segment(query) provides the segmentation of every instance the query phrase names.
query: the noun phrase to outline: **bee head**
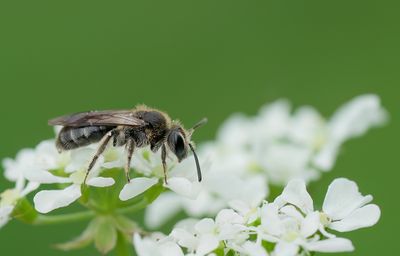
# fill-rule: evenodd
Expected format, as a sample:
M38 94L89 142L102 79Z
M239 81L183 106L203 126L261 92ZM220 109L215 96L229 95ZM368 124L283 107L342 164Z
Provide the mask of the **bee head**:
M173 124L167 136L167 144L169 148L177 157L179 162L186 158L188 153L189 148L193 153L197 169L198 181L201 181L202 178L200 166L194 147L191 141L191 137L195 129L201 126L207 122L207 119L204 118L187 131L185 131L183 127L178 123Z

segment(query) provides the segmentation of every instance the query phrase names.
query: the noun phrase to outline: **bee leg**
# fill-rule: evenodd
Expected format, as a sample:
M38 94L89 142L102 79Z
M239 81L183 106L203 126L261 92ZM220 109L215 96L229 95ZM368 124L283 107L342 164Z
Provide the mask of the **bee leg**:
M167 172L166 155L166 147L164 143L162 146L161 156L163 168L164 174L164 178L165 184L168 184L167 179Z
M113 147L116 147L117 145L117 136L113 136Z
M114 135L114 130L110 130L106 135L104 135L100 142L100 145L96 153L92 159L88 167L84 180L83 184L86 184L86 181L90 171L92 169L100 155L103 153L106 148L106 147L110 140Z
M135 141L132 139L128 139L126 146L127 154L127 161L125 167L125 173L127 180L128 183L130 183L130 178L129 174L130 170L130 165L132 157L133 152L135 147Z

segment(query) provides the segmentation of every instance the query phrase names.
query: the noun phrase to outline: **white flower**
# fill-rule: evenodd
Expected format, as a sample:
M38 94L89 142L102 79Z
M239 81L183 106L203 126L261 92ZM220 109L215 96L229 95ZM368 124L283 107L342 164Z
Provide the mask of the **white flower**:
M43 190L39 192L35 195L33 200L35 205L35 209L39 212L43 213L47 213L55 209L67 206L69 205L81 197L81 186L84 181L86 171L76 171L67 178L61 182L54 180L54 183L72 183L69 186L61 190ZM115 182L113 178L105 177L97 177L97 173L93 170L89 174L86 184L90 186L99 187L103 187L112 186Z
M353 251L354 249L353 245L349 239L341 238L334 237L334 238L325 239L325 240L316 241L308 242L310 243L304 245L305 248L310 251L314 251L327 253L336 252L346 252Z
M374 225L379 217L372 209L378 206L365 205L373 198L369 196L362 196L359 192L356 184L346 179L341 178L333 181L329 187L324 204L323 211L315 211L312 198L308 193L304 181L299 179L290 181L282 193L271 203L263 202L261 206L251 209L247 206L246 202L232 201L231 204L238 210L224 209L219 212L216 218L190 219L183 220L177 224L169 235L157 241L159 244L153 246L154 250L164 243L171 243L175 251L186 252L191 256L214 255L221 252L240 255L281 256L289 256L308 255L312 252L348 252L354 250L353 244L349 239L337 237L325 231L325 227L344 232L343 226L348 230ZM177 250L177 245L184 249ZM249 221L251 215L253 221Z
M289 182L285 187L281 195L275 199L275 203L281 207L287 203L294 205L299 208L302 212L306 214L314 211L313 201L306 189L306 186L304 181L300 179L294 179Z
M10 216L14 208L15 207L11 205L7 205L5 206L0 206L0 228L4 226L10 220Z
M161 160L161 152L153 153L150 149L145 148L137 150L133 157L132 166L136 171L145 176L131 179L131 181L124 186L119 196L120 199L124 201L132 198L144 192L156 184L161 180L164 180L164 175ZM196 198L198 195L200 190L200 186L193 174L195 173L195 169L186 168L189 162L195 161L189 157L178 164L174 159L168 158L167 164L168 168L167 177L167 183L163 185L176 193L189 198Z
M342 106L337 110L329 121L327 127L327 140L326 142L313 160L315 165L323 170L330 170L333 166L340 146L347 140L354 137L358 137L366 133L369 128L382 125L386 123L388 119L388 114L385 109L382 108L378 95L368 94L356 97L352 100Z
M374 225L378 220L380 215L380 211L378 206L370 204L366 205L372 200L372 196L363 196L359 193L357 185L353 182L343 178L339 178L334 180L329 187L324 202L322 211L314 211L313 200L306 190L305 181L298 179L290 181L283 191L281 195L277 197L273 203L263 205L260 210L261 225L254 227L248 227L257 233L257 242L260 243L260 240L265 240L276 244L275 248L271 255L298 255L300 248L306 251L329 252L342 252L355 250L350 240L343 238L338 238L333 235L326 232L324 228L332 229L343 232ZM327 239L322 239L317 232L318 230Z
M227 247L234 246L238 242L245 241L248 237L244 227L244 218L232 210L230 209L225 209L220 211L215 220L208 218L203 219L199 221L190 220L184 220L177 224L171 233L170 236L175 239L180 246L187 248L188 252L199 256L203 255L207 255L217 249L221 241L229 241L226 245Z
M249 230L256 232L257 236L256 244L261 244L262 240L277 244L272 254L277 256L284 255L299 255L301 249L306 251L327 252L342 252L355 250L350 240L342 238L337 238L329 234L323 240L316 231L321 231L322 235L328 234L322 229L321 218L322 214L318 211L314 211L313 201L306 189L304 180L294 180L289 182L280 196L272 203L266 203L260 208L259 213L261 223L258 227L250 226Z
M197 198L193 200L176 196L163 197L155 201L147 210L145 221L151 228L160 224L181 209L170 209L160 214L160 204L164 205L171 204L171 207L182 208L191 216L213 216L221 209L227 207L229 202L234 201L246 202L247 206L235 206L236 210L249 212L268 196L268 183L280 186L286 185L290 180L298 178L308 182L319 178L322 170L331 170L341 145L349 138L363 134L371 127L383 124L386 119L386 111L381 107L378 96L372 95L365 95L356 98L339 109L331 119L326 120L314 108L307 106L299 107L292 115L290 104L283 99L262 107L257 116L249 117L242 114L234 114L226 120L219 130L215 141L198 145L198 153L200 160L205 159L211 163L209 168L203 168L203 181L199 186L201 191L196 191ZM185 167L186 173L195 173L195 165L190 161ZM180 191L187 187L194 188L183 183L179 183L175 190ZM156 212L161 218L147 217L155 216ZM190 194L189 191L181 194Z
M94 149L82 148L72 152L64 153L60 154L56 149L54 139L41 142L35 149L25 149L20 151L17 155L15 160L11 159L6 159L2 162L5 167L5 175L9 180L16 181L17 173L22 178L30 181L27 187L30 187L29 184L36 184L68 183L72 183L72 185L62 190L47 190L41 191L35 195L34 200L36 209L42 213L46 213L60 207L66 206L70 204L81 196L80 186L83 182L86 171L87 165L94 153ZM95 177L98 173L99 166L97 164L89 177L87 184L94 186L109 186L113 184L114 180L110 178ZM68 169L69 177L61 177L53 174L49 171L63 169ZM72 165L75 169L70 169ZM82 161L83 157L87 160ZM19 184L17 180L17 189ZM19 190L22 194L22 190Z
M253 168L250 164L245 153L235 152L235 148L230 148L213 143L208 143L198 147L198 153L202 168L203 175L203 179L201 183L194 182L193 186L177 185L175 190L172 188L178 195L171 194L167 196L162 196L156 199L146 210L145 220L147 225L154 228L160 225L182 209L191 216L201 217L204 216L215 216L222 209L228 206L229 202L237 200L242 202L246 202L246 209L249 211L257 207L268 194L268 189L266 180L264 175L256 171L253 173L245 170ZM190 157L179 164L172 170L171 175L181 176L192 175L190 178L195 180L196 167L194 161ZM168 211L161 211L159 210L168 204ZM186 186L193 189L186 189L186 193L180 193ZM197 197L191 196L192 190ZM182 194L187 196L181 197Z
M331 183L326 194L321 212L319 212L320 216L321 227L325 227L342 232L350 231L376 224L380 217L380 210L378 206L374 204L368 204L372 199L372 195L362 196L356 183L344 178L338 178ZM304 181L298 180L292 180L285 188L281 196L280 196L274 201L281 206L287 203L291 204L301 209L303 213L309 213L314 211L312 199L306 190ZM324 232L321 228L320 232Z
M374 204L368 204L374 198L370 195L362 196L356 183L344 178L340 178L334 180L329 186L323 205L322 210L329 221L325 224L328 228L342 232L352 231L361 228L372 226L376 224L380 217L380 210L378 206Z
M2 163L4 170L4 175L8 181L16 182L20 176L21 176L23 171L22 170L29 168L29 165L34 154L34 150L30 149L22 149L24 150L20 150L16 156L15 160L10 158L7 158L3 159Z
M22 173L15 170L14 176L10 176L13 178L16 178L15 188L11 189L7 189L0 194L0 228L6 224L10 219L10 217L16 205L20 199L24 197L31 192L38 188L40 184L36 182L27 182L22 175Z
M50 170L63 169L69 160L69 154L59 154L56 149L54 140L46 140L37 145L36 149L23 149L18 152L15 159L7 158L2 161L5 169L5 176L11 181L16 181L18 175L23 175L28 180L41 183L53 183L55 180L61 182L65 179L56 176L47 171Z
M314 242L320 238L315 234L319 226L319 214L316 212L312 212L303 217L303 215L295 208L289 205L280 209L276 204L272 203L273 204L266 204L262 206L260 211L261 225L256 228L249 228L256 231L258 236L258 242L259 244L261 239L277 244L273 255L296 255L301 248L306 248L309 244ZM313 251L319 251L315 247Z
M193 232L182 228L175 228L171 233L171 237L177 240L177 243L181 246L187 248L188 252L193 253L200 256L205 255L211 252L217 248L219 244L219 240L217 236L214 232L214 223L212 219L203 219L197 223L193 228Z
M237 251L244 255L251 256L267 256L269 255L264 247L261 246L263 245L253 242L249 241L245 241L243 245L237 248Z
M328 170L332 169L338 151L343 143L350 138L363 135L370 128L384 124L387 119L387 114L380 104L379 96L374 95L363 95L355 98L338 109L330 119L326 120L312 107L304 106L297 109L292 116L289 105L288 101L280 100L261 108L258 115L251 117L247 117L241 114L234 114L223 124L218 133L216 144L220 147L225 147L230 149L229 153L234 155L238 152L243 155L240 159L247 159L247 166L255 166L264 171L270 183L278 185L285 185L290 180L296 178L303 178L306 182L317 179L319 175L318 170ZM241 171L252 171L245 167Z
M138 256L182 256L184 255L182 250L175 242L166 240L162 238L144 237L143 239L139 234L135 233L133 237L133 243Z
M144 215L145 220L144 220L147 227L154 229L159 227L171 219L181 211L183 202L182 198L177 195L176 193L164 192L151 204L146 207L145 217ZM198 196L201 197L201 195Z
M284 186L290 180L296 178L301 178L308 181L317 179L319 177L319 173L313 167L309 166L309 161L313 153L310 148L300 146L292 144L277 144L269 146L265 153L265 157L259 161L260 163L267 172L268 177L272 184L275 184Z

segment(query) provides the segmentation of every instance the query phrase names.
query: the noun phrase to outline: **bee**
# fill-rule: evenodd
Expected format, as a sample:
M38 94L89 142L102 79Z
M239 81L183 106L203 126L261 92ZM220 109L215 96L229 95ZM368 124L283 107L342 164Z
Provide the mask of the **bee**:
M89 164L85 176L84 185L90 171L111 140L114 147L120 146L124 146L127 154L127 158L125 166L125 173L128 184L130 182L130 178L129 174L132 155L135 149L150 146L151 151L155 153L161 148L161 158L163 167L165 184L167 184L167 166L166 162L167 148L175 155L179 163L188 156L189 149L192 151L196 165L197 171L198 181L202 181L202 176L199 161L195 151L191 137L196 128L200 127L208 121L205 117L191 128L186 131L179 121L171 120L168 114L159 110L140 105L130 110L112 110L83 112L59 117L49 120L48 124L53 126L58 125L63 126L56 139L56 146L59 152L75 149L84 146L94 143L99 142L98 149Z

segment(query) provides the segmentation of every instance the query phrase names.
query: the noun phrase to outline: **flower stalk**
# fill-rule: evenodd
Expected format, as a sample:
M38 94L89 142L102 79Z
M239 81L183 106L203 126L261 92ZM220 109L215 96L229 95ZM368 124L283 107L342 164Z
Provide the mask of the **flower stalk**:
M37 217L33 223L35 225L47 225L60 224L64 224L74 222L86 221L91 219L96 216L96 212L92 211L84 211L80 212L74 213L55 215L45 215L41 214L37 216Z

